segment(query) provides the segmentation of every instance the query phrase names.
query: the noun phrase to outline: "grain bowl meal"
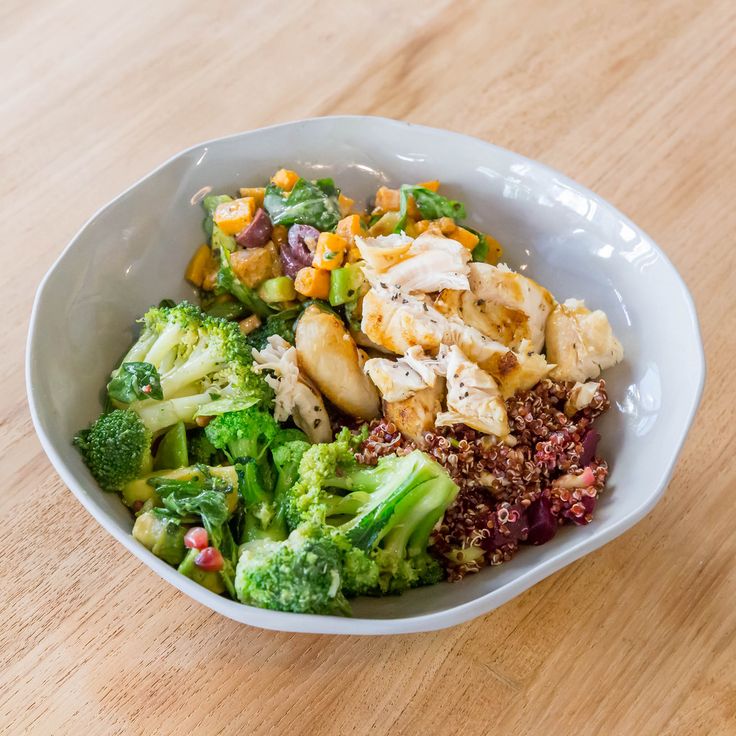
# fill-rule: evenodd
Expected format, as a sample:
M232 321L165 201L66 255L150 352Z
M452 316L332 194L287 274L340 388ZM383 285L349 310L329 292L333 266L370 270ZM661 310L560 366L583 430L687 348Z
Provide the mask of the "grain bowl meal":
M200 305L164 300L144 313L136 341L109 377L103 414L73 440L102 489L119 493L135 518L132 536L159 557L208 589L250 605L284 611L348 616L351 597L386 595L461 577L509 560L521 545L540 545L552 539L562 524L588 525L606 481L607 462L597 454L596 419L610 407L602 372L622 360L624 354L605 314L572 297L559 302L545 287L504 264L501 245L491 236L465 225L465 206L442 195L437 181L379 189L364 212L329 179L310 181L281 168L265 187L242 187L236 195L210 193L203 197L205 242L195 252L184 275L199 291Z

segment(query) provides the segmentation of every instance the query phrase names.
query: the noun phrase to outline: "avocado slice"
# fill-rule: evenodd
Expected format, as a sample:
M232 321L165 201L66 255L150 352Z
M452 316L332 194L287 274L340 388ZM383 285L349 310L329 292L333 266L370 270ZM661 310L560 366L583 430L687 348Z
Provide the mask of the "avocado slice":
M157 556L172 565L177 565L185 558L186 548L184 544L185 528L176 523L161 517L151 511L147 511L137 518L132 531L133 536Z
M219 572L203 570L196 565L195 560L200 551L196 549L190 549L178 567L178 571L216 594L222 594L225 590L225 585Z

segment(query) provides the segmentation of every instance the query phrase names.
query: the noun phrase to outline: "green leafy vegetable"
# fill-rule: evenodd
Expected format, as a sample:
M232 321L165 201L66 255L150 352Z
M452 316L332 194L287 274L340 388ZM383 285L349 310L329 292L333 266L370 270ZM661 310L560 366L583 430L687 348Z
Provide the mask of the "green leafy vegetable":
M419 211L424 219L433 220L442 217L450 217L456 221L465 218L466 214L465 206L461 203L447 198L424 187L408 185L402 185L400 191L400 215L399 220L395 228L395 232L399 232L405 229L406 225L409 194L413 196Z
M472 260L475 262L486 262L489 254L489 245L486 236L481 232L467 226L463 226L468 230L477 236L479 240L472 252Z
M331 179L322 179L312 183L300 177L289 194L285 196L283 190L271 183L265 191L264 206L274 225L308 224L322 231L332 231L340 218L338 199L339 191Z
M108 393L111 399L125 404L129 404L136 400L143 400L148 399L163 400L163 393L159 373L152 364L145 362L126 362L121 365L117 375L108 383Z
M160 517L179 522L192 515L196 515L200 517L209 537L211 545L220 548L223 540L223 527L229 515L226 497L232 490L232 485L222 478L214 476L205 466L199 466L195 477L185 480L162 477L149 478L148 483L154 488L162 503L164 508L156 508L152 511Z

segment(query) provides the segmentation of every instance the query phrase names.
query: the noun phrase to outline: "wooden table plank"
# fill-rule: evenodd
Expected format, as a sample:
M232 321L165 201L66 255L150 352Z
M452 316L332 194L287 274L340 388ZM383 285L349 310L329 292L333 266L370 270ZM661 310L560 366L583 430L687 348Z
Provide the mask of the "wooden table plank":
M6 318L0 411L1 511L8 540L2 568L4 626L0 632L0 731L11 734L118 733L441 733L730 734L736 732L736 540L730 514L735 477L736 399L728 378L736 352L736 206L736 7L727 0L591 3L514 1L325 3L129 2L64 1L32 3L8 0L0 8L0 211L5 228L0 286ZM35 438L25 402L22 362L29 313L36 284L82 222L101 205L171 154L200 140L284 120L333 113L379 114L471 133L554 165L611 200L659 241L690 284L699 310L710 370L703 404L667 493L652 515L624 536L477 621L444 632L379 639L322 637L264 632L223 620L171 589L100 530L55 475Z

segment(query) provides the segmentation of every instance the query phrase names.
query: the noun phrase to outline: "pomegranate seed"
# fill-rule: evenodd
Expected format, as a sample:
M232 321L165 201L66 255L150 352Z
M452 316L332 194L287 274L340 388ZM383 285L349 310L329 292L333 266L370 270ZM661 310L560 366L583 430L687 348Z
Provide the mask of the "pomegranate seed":
M199 553L195 559L195 564L203 570L216 572L221 570L224 565L224 560L219 550L214 547L206 547Z
M184 539L184 543L187 548L201 550L207 547L208 543L208 536L206 530L201 527L192 527L186 532Z

